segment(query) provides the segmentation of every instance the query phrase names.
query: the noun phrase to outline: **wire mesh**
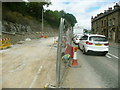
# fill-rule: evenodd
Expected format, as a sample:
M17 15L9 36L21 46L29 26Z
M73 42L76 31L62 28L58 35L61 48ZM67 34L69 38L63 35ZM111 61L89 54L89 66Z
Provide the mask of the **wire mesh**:
M57 88L61 87L61 84L63 80L64 76L66 70L68 65L69 65L70 58L72 51L72 27L70 25L65 19L61 18L59 30L58 41L57 54L56 69L56 86Z

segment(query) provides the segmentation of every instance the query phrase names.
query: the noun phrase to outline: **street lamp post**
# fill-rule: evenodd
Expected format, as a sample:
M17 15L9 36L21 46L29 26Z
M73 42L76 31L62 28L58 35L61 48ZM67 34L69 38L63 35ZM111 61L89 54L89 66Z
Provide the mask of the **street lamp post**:
M42 37L43 35L43 17L44 7L42 10Z
M42 36L43 36L44 24L44 12L47 10L43 8L46 8L46 6L43 6L42 11Z

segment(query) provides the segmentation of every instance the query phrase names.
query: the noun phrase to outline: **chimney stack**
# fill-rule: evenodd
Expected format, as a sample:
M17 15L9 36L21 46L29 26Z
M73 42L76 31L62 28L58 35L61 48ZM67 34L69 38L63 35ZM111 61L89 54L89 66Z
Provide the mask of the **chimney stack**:
M112 9L112 7L109 7L108 10L111 11Z
M106 11L108 10L104 10L104 13L108 12Z
M114 4L114 9L115 9L119 7L120 7L117 2L115 6Z

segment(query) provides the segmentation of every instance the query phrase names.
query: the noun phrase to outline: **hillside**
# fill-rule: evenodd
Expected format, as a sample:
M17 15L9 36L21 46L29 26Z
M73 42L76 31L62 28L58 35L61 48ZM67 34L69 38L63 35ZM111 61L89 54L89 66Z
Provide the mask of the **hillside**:
M42 26L40 21L39 21L35 18L31 16L27 15L22 15L24 14L14 11L12 11L5 7L3 7L3 10L2 15L3 13L2 17L3 21L11 22L12 23L16 24L20 24L24 26L30 26L32 32L40 32L41 30L41 26ZM44 30L47 31L54 31L59 28L55 27L57 28L52 28L50 25L45 22L44 18L43 17L44 23ZM46 29L49 28L49 30ZM3 24L4 26L4 23Z
M41 22L35 19L34 17L30 16L26 16L18 12L9 10L8 8L4 7L3 6L2 19L2 33L3 31L2 37L5 38L11 38L12 45L13 44L14 44L22 40L25 40L25 38L37 38L41 36L42 32L42 26ZM44 35L52 36L56 36L58 32L59 29L56 27L52 27L48 24L45 21L44 19L43 28Z
M63 10L61 11L44 10L44 7L42 6L46 5L48 6L51 4L47 2L32 2L28 3L24 2L5 2L3 3L2 4L2 25L3 39L4 37L8 37L13 38L12 40L12 41L16 41L16 35L17 37L19 34L20 41L23 37L24 40L27 36L29 38L33 37L32 38L40 37L42 34L42 30L44 35L52 36L56 36L59 30L60 18L64 18L71 26L72 27L77 23L76 19L72 14L64 12ZM13 37L14 36L15 36L14 39ZM42 23L43 21L43 25ZM9 33L9 37L8 35Z

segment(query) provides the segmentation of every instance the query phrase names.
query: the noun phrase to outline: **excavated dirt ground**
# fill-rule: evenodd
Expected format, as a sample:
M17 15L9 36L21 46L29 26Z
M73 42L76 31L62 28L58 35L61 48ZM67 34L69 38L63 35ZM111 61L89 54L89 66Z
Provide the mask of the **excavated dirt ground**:
M18 44L14 45L10 48L2 50L0 50L0 71L3 73L0 73L0 84L2 84L1 88L43 88L46 83L51 83L49 84L55 85L56 75L55 71L56 71L55 64L56 66L56 57L57 49L53 44L53 37L49 37L51 38L45 38L28 41L25 41L21 43L23 44Z

